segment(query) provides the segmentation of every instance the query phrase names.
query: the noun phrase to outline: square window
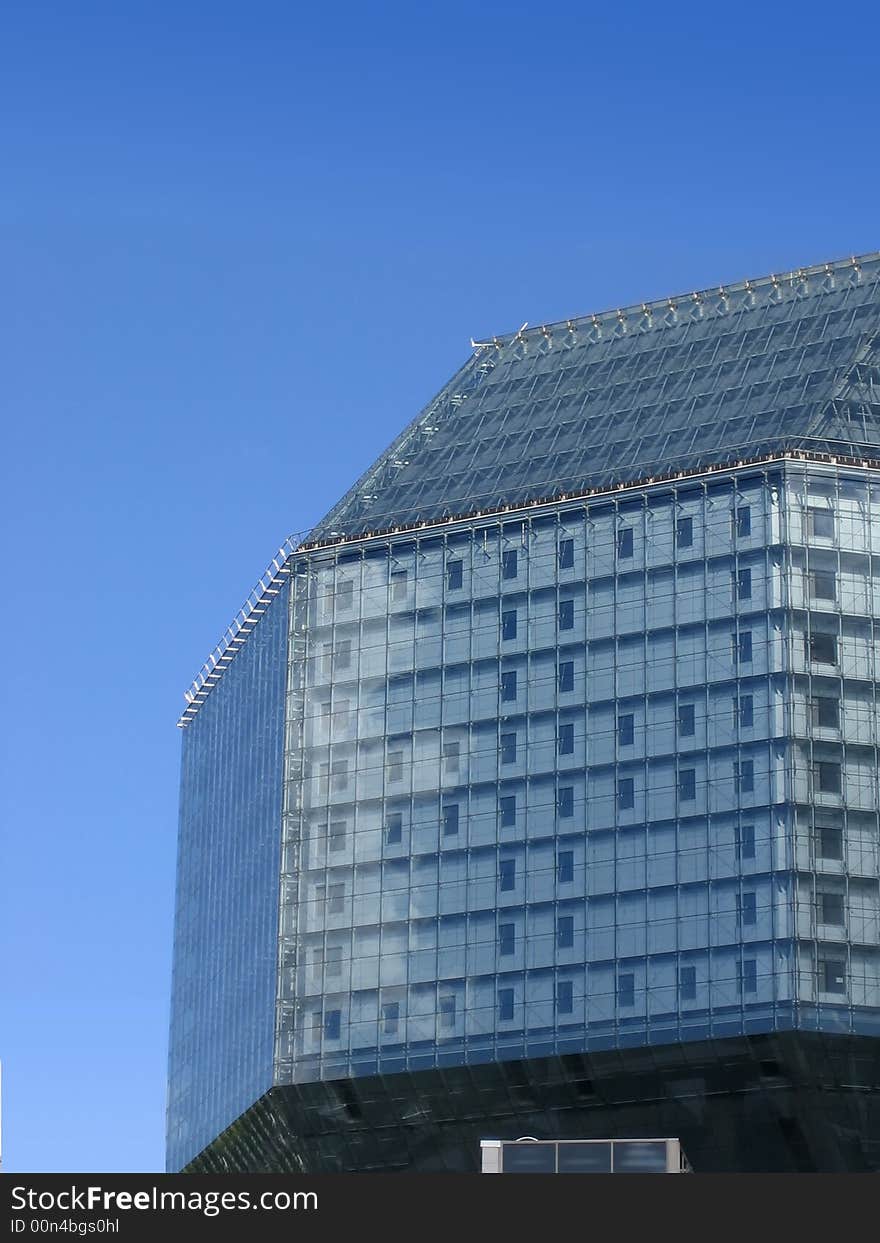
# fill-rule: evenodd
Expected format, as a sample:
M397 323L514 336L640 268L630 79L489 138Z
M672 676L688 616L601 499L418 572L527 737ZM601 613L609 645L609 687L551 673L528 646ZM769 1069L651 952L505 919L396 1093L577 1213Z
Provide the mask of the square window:
M696 775L694 769L682 769L679 774L679 797L682 802L695 800L696 790Z
M325 974L329 977L336 977L341 976L343 952L343 947L336 945L328 945L325 954L325 961L326 967Z
M498 990L498 1016L500 1021L508 1021L514 1019L514 990L511 988L502 988Z
M459 773L461 745L459 741L455 740L443 743L443 763L444 773L449 774L454 774Z
M557 921L557 948L572 948L574 945L574 921L573 916L560 916Z
M574 852L570 850L567 850L558 852L557 859L557 880L560 884L573 882L574 878Z
M829 825L817 825L815 833L816 841L816 853L822 858L829 860L843 860L843 833L841 827Z
M500 737L500 758L502 764L512 763L516 762L517 756L517 737L516 733L511 732L509 733L502 733Z
M747 958L742 962L741 981L741 990L743 994L753 994L757 992L757 960L753 958Z
M618 733L618 742L619 746L628 746L634 744L634 713L619 714L617 719Z
M574 661L563 661L558 666L558 689L560 693L570 692L574 690Z
M573 629L574 625L574 601L570 599L566 599L559 602L559 629L564 630Z
M389 813L386 818L385 825L385 839L387 845L399 844L402 840L403 817L401 813Z
M846 963L844 958L822 958L819 964L819 984L820 990L827 993L842 994L846 992Z
M634 546L633 528L629 527L618 528L617 535L617 555L618 559L632 558Z
M808 529L810 537L834 539L835 531L835 519L833 509L822 507L809 507L808 512Z
M557 1013L562 1014L570 1014L573 1010L573 985L571 981L558 981L556 984L556 1005Z
M399 601L405 599L407 594L407 571L396 571L391 573L391 595L393 601Z
M337 581L336 590L336 600L337 610L346 611L350 610L353 604L354 585L352 580L348 579L341 579Z
M756 925L757 910L756 895L754 892L746 892L742 894L741 909L741 916L743 925Z
M681 1001L691 1001L696 999L696 968L693 966L686 966L679 969L679 993Z
M456 590L462 588L463 584L463 564L462 560L452 560L447 563L447 590Z
M501 636L503 640L511 640L517 637L517 610L504 610L501 615Z
M736 592L738 600L745 600L751 598L752 592L752 588L751 569L745 568L738 571L736 579Z
M677 519L676 530L676 542L679 549L693 546L693 517L681 517Z
M329 840L329 848L331 852L335 852L344 850L346 842L346 833L347 825L345 820L336 820L330 822Z
M741 505L735 508L735 534L738 539L751 535L751 510L749 505Z
M403 780L404 774L404 753L401 751L390 751L388 755L388 777L390 782L399 782Z
M622 809L634 808L634 780L631 778L619 778L617 785L617 795L618 807Z
M344 910L345 887L343 882L329 885L327 892L327 909L329 914L341 914Z
M516 794L502 796L499 801L500 815L500 822L502 827L510 827L516 825Z
M806 650L808 659L816 663L834 665L837 661L837 641L835 635L819 632L813 632L806 639Z
M733 655L734 661L745 663L751 662L752 658L752 632L747 630L738 633L734 632L732 636Z
M832 601L836 600L836 572L815 570L810 572L810 586L811 594L814 599Z
M558 750L559 754L572 754L574 751L574 725L569 723L559 725L558 736Z
M841 927L845 926L844 907L844 897L842 893L832 892L819 892L817 896L819 915L819 920L822 924Z
M454 1027L456 1016L456 999L454 994L447 994L439 996L439 1005L440 1027L446 1029Z
M754 762L751 760L745 760L734 763L734 773L737 786L740 792L752 792L754 789Z
M558 788L557 795L557 811L559 818L571 818L574 813L574 788L571 786L564 786Z
M736 838L736 850L737 856L741 859L751 859L755 858L755 832L754 825L748 824L741 826L737 825L735 830Z
M338 1040L341 1036L341 1011L337 1009L326 1010L324 1017L324 1037L328 1040Z
M695 732L695 705L691 704L680 704L678 710L678 728L679 736L684 737L694 736Z
M335 646L334 658L335 668L341 670L349 668L351 664L351 660L352 644L350 639L338 639Z
M739 727L744 728L752 727L754 722L753 699L752 694L738 696L734 701L736 717Z
M501 701L512 701L516 699L517 695L517 675L516 671L508 671L501 674Z
M455 803L443 805L443 830L444 836L450 836L457 835L459 830L459 806Z
M819 791L827 793L839 794L841 790L841 765L835 762L827 761L819 761L814 766L814 778Z
M515 951L515 925L512 923L501 923L498 928L498 938L499 954L503 956L512 955Z
M499 889L502 891L510 891L515 889L516 873L516 861L513 859L503 859L499 861Z
M814 727L831 728L839 728L840 722L839 701L832 697L817 696L811 699L811 720Z
M383 1004L382 1009L382 1022L384 1035L394 1035L398 1033L400 1008L399 1003L395 1001Z
M515 579L518 574L518 556L517 552L514 548L513 550L507 550L502 553L502 578L505 580Z
M623 973L618 975L618 1002L620 1006L633 1006L635 1001L635 978L633 973Z
M570 538L564 538L559 540L558 553L558 561L560 569L566 569L573 568L574 564L574 540Z

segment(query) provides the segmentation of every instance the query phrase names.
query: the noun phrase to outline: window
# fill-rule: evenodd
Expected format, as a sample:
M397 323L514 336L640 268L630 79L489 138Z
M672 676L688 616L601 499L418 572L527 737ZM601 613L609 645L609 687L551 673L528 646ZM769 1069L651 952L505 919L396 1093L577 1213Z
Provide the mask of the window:
M517 610L504 610L501 615L501 636L503 640L511 640L517 637Z
M746 630L738 633L732 633L733 660L745 663L751 662L752 658L752 636L751 631Z
M324 1017L324 1035L327 1040L336 1040L340 1039L341 1033L341 1011L337 1009L326 1010Z
M517 737L516 733L502 733L500 739L500 755L501 763L503 764L516 762L517 756Z
M458 740L448 741L443 744L443 763L444 773L449 774L454 774L459 773L461 744Z
M634 780L631 778L619 778L617 785L617 799L619 809L628 809L634 807Z
M574 661L563 661L558 666L558 689L560 693L570 692L574 690Z
M618 559L632 558L634 545L633 528L629 527L618 528L617 535L617 555Z
M679 774L679 797L682 802L695 800L696 783L695 776L696 778L695 769L682 769Z
M836 573L832 571L812 570L810 574L810 589L813 599L832 601L836 600Z
M348 787L348 760L344 758L332 761L331 768L331 784L334 791L338 792L345 791Z
M385 840L387 845L399 844L402 840L403 817L401 813L389 813L386 818L385 825Z
M344 910L345 887L343 882L329 885L327 892L328 897L327 908L329 914L341 914Z
M633 973L623 973L618 976L618 1002L620 1006L633 1006L635 1001L635 978Z
M326 975L329 977L337 977L341 975L342 965L343 950L342 946L328 945L325 952Z
M742 538L751 535L751 510L749 505L741 505L735 508L734 521L734 533L737 538Z
M502 891L510 891L515 889L516 873L516 861L513 859L503 859L499 861L499 889Z
M755 925L757 917L757 909L756 894L753 892L746 892L742 894L741 907L741 921L744 926Z
M566 569L573 568L574 564L574 540L570 538L564 538L559 540L558 555L559 569Z
M574 813L574 788L571 786L563 786L558 789L557 794L557 813L560 818L571 818Z
M686 966L679 969L679 992L681 1001L691 1001L696 999L696 968L692 966Z
M502 827L510 827L515 825L516 821L516 794L502 796L499 801L500 815L500 822Z
M512 701L516 699L517 693L517 675L516 671L502 672L501 679L501 701Z
M811 719L813 727L839 728L840 721L839 716L839 703L835 698L818 696L811 699Z
M570 1014L573 1010L573 985L571 981L558 981L556 985L556 1005L557 1013L562 1014Z
M407 594L407 571L396 571L391 573L391 594L393 602L405 599Z
M574 751L574 726L571 722L559 725L558 736L558 748L559 754L572 754Z
M341 579L337 581L336 592L337 609L346 611L351 609L353 602L353 597L354 585L352 580L348 579Z
M334 656L335 666L337 670L341 670L349 668L351 664L351 658L352 644L350 639L339 639L336 643Z
M694 736L695 732L695 705L691 704L680 704L678 710L678 728L679 736L683 737Z
M502 578L506 580L515 579L518 573L518 557L517 552L514 548L513 550L507 550L502 553Z
M457 835L459 830L459 806L455 803L443 805L442 817L443 821L443 830L444 836L450 836Z
M620 714L617 719L618 735L618 745L623 746L633 745L634 740L634 716L631 712L627 714Z
M834 513L830 508L809 507L808 512L808 531L810 536L816 538L834 538L835 530L835 522Z
M820 761L813 765L815 783L820 792L839 794L841 790L841 765L835 762L827 761Z
M498 1016L500 1021L508 1021L514 1019L514 990L511 988L502 988L498 990Z
M819 922L825 925L843 927L845 923L844 912L844 897L842 893L830 891L832 892L818 892L817 897Z
M447 589L451 591L462 588L463 584L463 563L460 559L447 562Z
M338 698L336 701L334 709L334 723L339 729L344 729L348 726L350 718L350 700Z
M557 858L557 881L561 884L574 882L574 852L570 850L559 851Z
M456 999L454 994L446 994L439 997L440 1028L454 1028L456 1015Z
M833 825L826 825L818 824L815 830L816 852L819 857L830 860L843 860L843 833L841 827Z
M753 994L757 992L757 960L753 958L747 958L742 963L740 979L740 986L742 994Z
M676 530L676 542L679 549L693 546L693 517L681 517L677 519Z
M737 789L741 792L752 792L754 789L754 763L751 759L735 762L734 767L734 772Z
M574 920L573 916L560 916L557 921L557 948L572 948L574 944Z
M753 859L755 856L755 832L754 825L748 824L741 826L737 825L735 830L736 842L736 852L739 859Z
M738 724L741 728L747 728L753 726L754 721L753 698L751 694L738 696L734 701L736 720Z
M752 592L751 569L745 568L738 571L736 578L736 593L737 599L742 600L751 598Z
M819 960L819 986L820 990L827 993L842 994L846 992L846 959L826 957Z
M341 851L345 848L347 823L343 820L330 821L329 842L329 848L331 852Z
M515 925L512 923L504 923L499 925L498 932L498 942L500 955L505 956L513 954L515 950Z
M390 751L388 755L388 777L390 782L399 782L403 780L404 772L404 753L401 751Z
M837 643L836 636L827 633L813 632L806 638L806 653L809 660L818 663L834 665L837 661Z
M398 1033L400 1007L397 1001L383 1004L382 1009L382 1022L384 1035L394 1035Z

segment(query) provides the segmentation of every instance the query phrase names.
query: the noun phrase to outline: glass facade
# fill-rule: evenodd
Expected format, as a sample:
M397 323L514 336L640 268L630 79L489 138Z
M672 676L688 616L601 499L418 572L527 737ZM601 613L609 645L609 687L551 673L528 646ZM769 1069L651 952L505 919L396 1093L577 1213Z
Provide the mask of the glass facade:
M601 1138L676 1135L701 1168L880 1168L880 1117L863 1095L880 1073L880 815L877 690L880 679L880 477L877 387L880 259L874 256L489 342L284 564L285 588L260 598L248 632L185 715L169 1109L169 1167L199 1170L477 1168L479 1137Z

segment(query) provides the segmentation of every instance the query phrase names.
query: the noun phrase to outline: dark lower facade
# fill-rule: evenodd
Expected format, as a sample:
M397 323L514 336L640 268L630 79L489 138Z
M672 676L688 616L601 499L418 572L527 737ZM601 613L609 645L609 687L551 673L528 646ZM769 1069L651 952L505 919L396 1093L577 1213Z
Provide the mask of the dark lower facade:
M880 1172L880 1047L873 1037L795 1031L676 1044L539 1058L273 1087L185 1168L190 1173L479 1172L480 1139L648 1137L671 1134L679 1138L695 1172Z

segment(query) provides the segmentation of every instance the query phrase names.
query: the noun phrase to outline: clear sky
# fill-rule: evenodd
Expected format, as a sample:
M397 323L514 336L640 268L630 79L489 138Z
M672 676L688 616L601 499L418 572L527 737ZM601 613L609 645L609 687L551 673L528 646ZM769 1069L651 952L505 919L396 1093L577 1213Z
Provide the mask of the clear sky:
M3 1059L4 1167L7 1171L125 1171L162 1169L181 694L285 535L312 525L465 359L475 337L871 250L879 245L878 85L880 20L876 3L627 3L335 3L205 0L7 0L0 9L0 386L2 405L5 737L0 875L0 1055Z

